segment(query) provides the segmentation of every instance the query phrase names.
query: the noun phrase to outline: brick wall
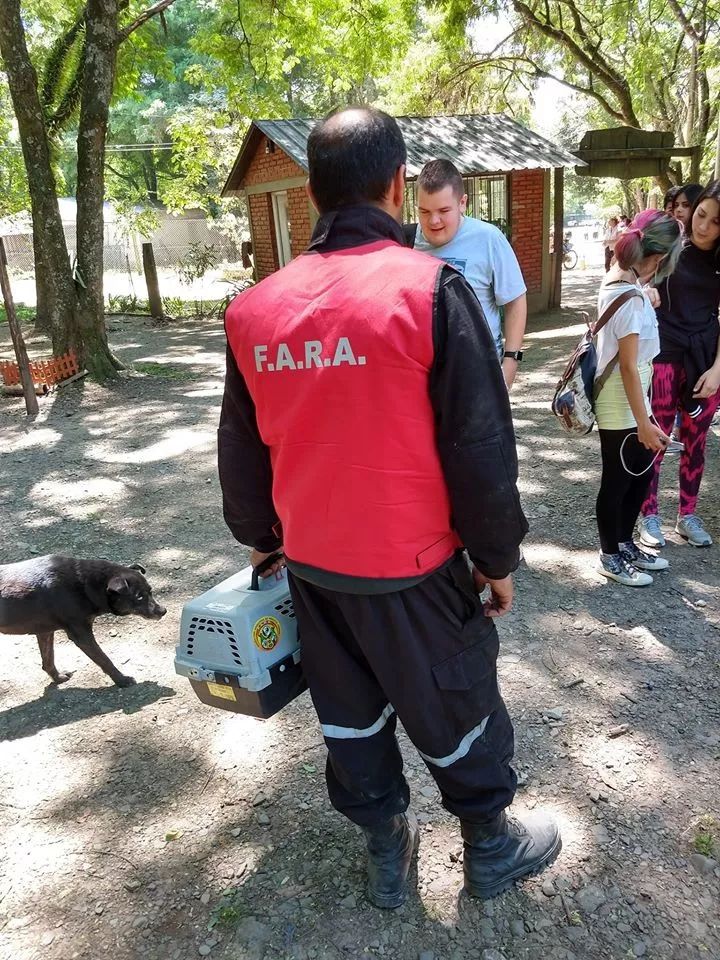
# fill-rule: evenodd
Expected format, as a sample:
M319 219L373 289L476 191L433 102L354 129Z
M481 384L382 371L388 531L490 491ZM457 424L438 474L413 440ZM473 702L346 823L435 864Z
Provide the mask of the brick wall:
M310 242L312 231L310 219L310 209L309 200L304 187L298 187L287 190L288 206L291 234L291 251L294 258L306 250Z
M246 187L261 183L297 177L306 176L306 172L276 145L274 153L265 153L267 140L263 136L244 178L241 186Z
M253 251L258 281L278 269L278 260L270 194L264 194L254 194L249 197L249 211L252 225Z
M521 268L529 294L536 294L542 291L542 271L543 245L549 242L543 234L544 170L524 170L511 173L510 193L511 197L511 220L512 236L511 241Z
M261 279L278 269L279 264L272 209L271 194L251 194L249 200L257 278ZM245 176L242 186L249 187L307 175L300 166L278 147L270 155L265 152L266 138L263 137ZM287 189L292 257L298 256L306 249L310 241L312 230L308 197L303 186Z

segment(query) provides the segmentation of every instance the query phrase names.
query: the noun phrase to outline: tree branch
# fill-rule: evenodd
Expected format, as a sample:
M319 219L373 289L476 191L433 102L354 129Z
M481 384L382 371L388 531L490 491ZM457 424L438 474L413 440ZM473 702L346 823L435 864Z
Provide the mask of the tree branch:
M524 0L512 0L515 10L531 28L535 29L565 49L580 63L585 66L590 75L595 75L610 90L617 100L620 107L620 117L622 121L636 127L640 127L632 102L627 83L598 52L596 48L590 54L569 34L551 23L541 20ZM565 1L572 11L574 5L570 0ZM612 110L610 115L617 116L618 110ZM597 95L594 91L590 94L597 99ZM568 82L564 84L574 88Z
M157 15L161 14L173 4L176 0L161 0L148 9L136 19L119 31L118 36L118 42L122 43L136 30L142 26L148 21Z
M678 0L668 0L668 4L687 36L695 43L700 43L702 38L687 17L679 4Z
M554 75L537 65L531 58L521 55L512 55L508 54L492 59L484 58L467 63L451 77L450 82L458 79L470 70L496 66L502 69L511 69L502 65L503 61L524 64L533 77L552 80L578 93L592 98L603 107L609 116L621 122L626 122L626 116L616 108L600 93L592 86L592 82L586 87Z

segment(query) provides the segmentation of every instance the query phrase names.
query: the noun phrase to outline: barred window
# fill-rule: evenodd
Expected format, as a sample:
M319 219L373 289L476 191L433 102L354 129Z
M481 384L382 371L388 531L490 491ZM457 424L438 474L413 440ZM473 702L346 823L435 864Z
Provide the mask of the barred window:
M507 200L507 179L505 175L483 177L470 177L464 178L465 191L468 197L467 208L467 215L494 224L508 237L510 229ZM418 217L416 199L416 181L406 183L405 201L403 211L404 223L417 222Z

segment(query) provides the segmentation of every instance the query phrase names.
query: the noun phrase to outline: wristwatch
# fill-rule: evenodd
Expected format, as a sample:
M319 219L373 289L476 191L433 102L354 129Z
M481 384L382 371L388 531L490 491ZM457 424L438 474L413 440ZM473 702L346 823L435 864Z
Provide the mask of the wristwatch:
M523 358L523 351L521 350L511 351L505 350L502 358L510 358L516 360L517 362L521 362Z

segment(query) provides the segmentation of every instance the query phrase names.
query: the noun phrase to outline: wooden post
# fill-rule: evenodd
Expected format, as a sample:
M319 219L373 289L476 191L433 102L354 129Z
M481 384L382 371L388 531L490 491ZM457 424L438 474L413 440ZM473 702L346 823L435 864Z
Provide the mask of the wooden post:
M564 229L564 169L562 167L554 169L554 199L553 222L553 272L551 292L551 307L561 307L562 287L562 276Z
M38 414L39 408L31 373L28 357L21 329L15 312L7 267L7 262L3 239L0 237L0 286L5 306L6 313L20 375L27 415L33 417Z
M146 281L151 316L158 321L164 318L164 309L162 299L160 293L153 248L151 241L142 243L142 256L144 273Z

